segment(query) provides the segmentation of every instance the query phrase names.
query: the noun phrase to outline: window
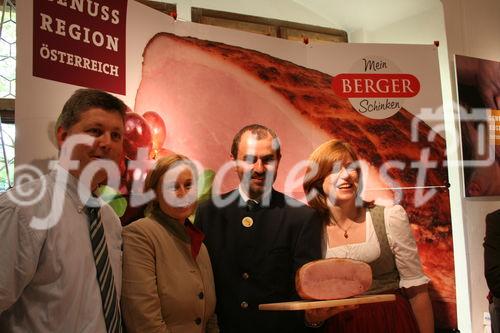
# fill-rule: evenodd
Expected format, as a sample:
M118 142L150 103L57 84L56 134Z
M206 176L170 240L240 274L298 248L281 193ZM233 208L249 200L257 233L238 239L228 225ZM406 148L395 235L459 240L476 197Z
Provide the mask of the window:
M16 94L15 89L16 53L16 15L15 8L11 1L7 0L8 1L3 1L1 9L0 40L0 98L7 98L14 99Z
M322 27L280 20L221 11L201 8L191 7L191 20L194 22L228 28L266 35L284 39L304 41L307 37L308 42L348 42L347 32L342 30ZM137 1L166 14L176 17L176 12L177 6L174 4L152 0L137 0Z
M15 143L15 136L14 115L16 88L16 79L15 75L16 65L16 22L15 1L9 0L0 1L0 104L0 192L5 191L13 185L15 153L14 149Z
M306 37L308 41L319 42L348 42L347 31L286 21L233 13L192 7L191 11L192 21L195 22L229 28L267 35L285 39L303 41Z
M0 138L3 142L2 146L2 150L0 152L0 193L10 188L13 184L14 160L15 156L14 147L15 132L15 128L14 124L1 123L1 136Z
M150 0L136 0L139 2L145 5L164 13L171 16L175 16L176 14L176 6L177 5L168 3Z

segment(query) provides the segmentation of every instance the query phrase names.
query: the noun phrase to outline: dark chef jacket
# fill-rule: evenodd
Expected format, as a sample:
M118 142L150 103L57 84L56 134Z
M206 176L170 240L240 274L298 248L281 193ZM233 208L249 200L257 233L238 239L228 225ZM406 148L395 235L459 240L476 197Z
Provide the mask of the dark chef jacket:
M297 299L295 288L295 272L304 263L321 258L321 222L314 210L283 194L273 190L269 206L250 211L239 194L233 202L220 209L210 200L204 203L198 208L195 223L205 234L205 243L210 256L214 273L217 301L216 309L221 333L251 333L302 332L306 330L302 314L292 311L258 311L258 304L287 301ZM252 217L253 225L246 228L242 222L244 217ZM222 195L223 200L235 191Z

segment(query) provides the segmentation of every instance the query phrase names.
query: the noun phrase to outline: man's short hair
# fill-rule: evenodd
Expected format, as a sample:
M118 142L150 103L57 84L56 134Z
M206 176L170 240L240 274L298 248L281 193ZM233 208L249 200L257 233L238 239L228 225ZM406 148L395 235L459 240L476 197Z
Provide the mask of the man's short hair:
M73 94L66 102L58 118L56 125L56 130L60 127L66 130L79 122L82 113L92 108L99 108L111 112L117 112L124 120L127 107L123 101L116 97L104 91L93 89L78 89Z
M237 134L233 138L231 149L231 154L234 159L237 159L238 150L242 135L248 131L257 136L257 140L261 140L270 135L273 140L273 147L277 155L277 158L280 159L281 157L281 147L279 139L275 131L265 126L258 124L252 124L246 126L239 130Z

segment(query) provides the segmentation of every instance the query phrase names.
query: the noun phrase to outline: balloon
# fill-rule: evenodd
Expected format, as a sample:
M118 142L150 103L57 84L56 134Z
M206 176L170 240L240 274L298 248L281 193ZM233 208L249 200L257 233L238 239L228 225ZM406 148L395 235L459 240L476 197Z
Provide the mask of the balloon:
M127 112L125 115L124 148L125 157L129 159L134 160L136 159L138 148L146 148L149 154L152 148L152 135L151 130L148 124L143 117L138 114L134 112Z
M203 171L198 180L198 196L199 202L202 202L209 199L211 194L212 189L212 185L216 174L215 173L212 169L207 169Z
M153 149L150 154L150 158L156 160L160 159L160 158L168 156L174 154L174 152L170 150L164 148L161 148L157 149Z
M127 168L127 167L125 159L125 153L123 152L119 162L119 166L120 176L124 177L123 176L125 175Z
M143 117L149 125L152 131L153 149L158 149L162 147L164 143L166 136L166 128L165 124L163 120L159 114L153 111L149 111L145 113L144 112Z

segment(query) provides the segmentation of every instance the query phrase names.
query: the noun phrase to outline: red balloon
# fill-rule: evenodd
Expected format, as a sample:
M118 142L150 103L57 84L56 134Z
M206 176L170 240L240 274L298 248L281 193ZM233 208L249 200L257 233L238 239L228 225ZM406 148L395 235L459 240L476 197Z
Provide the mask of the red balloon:
M134 112L127 112L125 115L124 148L125 157L129 159L134 160L136 159L138 148L146 148L149 154L152 148L152 133L150 128L148 124L143 117L138 114Z
M127 169L125 158L125 154L123 152L122 155L120 159L119 164L120 175L123 176L124 176Z
M150 153L150 158L156 160L160 159L160 158L168 156L174 154L174 152L165 148L161 148L159 149L153 149Z
M165 124L163 120L159 114L153 111L148 111L143 114L143 117L149 125L152 131L153 149L158 149L162 147L164 143L166 136L166 128Z

